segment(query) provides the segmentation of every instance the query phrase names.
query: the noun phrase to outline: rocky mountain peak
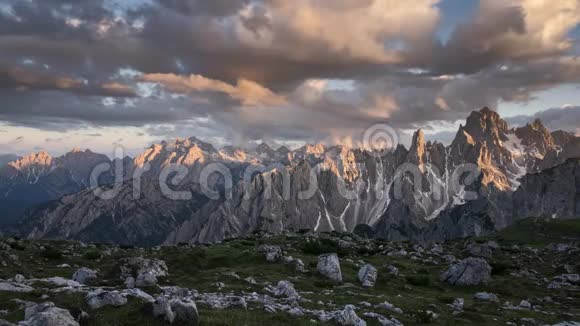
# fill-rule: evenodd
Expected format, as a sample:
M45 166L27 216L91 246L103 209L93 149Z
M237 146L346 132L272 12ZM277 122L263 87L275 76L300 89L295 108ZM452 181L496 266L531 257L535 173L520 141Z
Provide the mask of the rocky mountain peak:
M76 148L62 156L55 159L55 162L58 167L61 167L69 171L74 174L78 177L83 178L88 178L92 169L96 166L101 163L110 162L110 159L106 155L94 153L88 149L84 150L85 151Z
M540 119L536 119L535 121L523 127L515 129L515 133L518 138L521 139L522 144L526 146L533 146L533 150L536 151L535 155L539 157L545 156L548 151L556 146L555 142L549 130L545 127Z
M267 143L263 142L261 144L257 146L256 151L258 154L267 156L268 157L273 157L275 154L275 152Z
M552 138L553 138L556 145L562 147L579 137L576 136L572 133L560 130L551 133Z
M506 138L505 134L508 133L508 125L506 121L502 119L498 113L485 106L481 111L473 111L467 119L466 124L464 128L466 132L478 141L486 139L494 141L499 140L505 140Z
M7 164L17 170L21 171L30 168L46 168L50 167L53 163L53 158L47 151L43 151L36 153L31 153L22 157L21 159L11 162Z
M205 152L212 153L218 152L217 151L213 145L209 143L202 141L196 137L191 137L187 139L180 142L184 147L188 148L196 146L200 148L200 149Z
M409 150L409 156L408 161L413 164L416 164L424 173L424 164L426 160L426 146L425 139L423 131L420 129L414 133L412 142L411 146Z
M360 224L367 224L386 237L400 240L422 237L427 226L442 227L436 231L444 238L451 229L454 237L479 233L508 225L514 209L509 197L523 184L526 174L544 171L542 163L549 169L567 158L580 156L580 144L571 135L563 133L550 134L540 121L518 129L508 129L507 123L493 110L486 108L471 113L465 125L460 127L452 144L447 147L440 143L427 143L422 129L415 132L409 150L399 144L394 152L377 153L340 146L307 145L291 151L284 147L274 150L264 143L251 150L228 146L218 151L195 137L153 145L135 159L135 165L149 163L153 169L146 176L155 176L168 164L185 163L192 176L182 183L194 192L196 199L189 201L176 201L158 195L155 185L159 178L144 178L145 191L141 200L127 200L123 195L110 202L96 201L93 192L77 192L79 187L70 187L66 197L51 196L47 199L66 198L54 207L41 207L38 212L30 214L31 228L25 230L26 236L39 237L58 235L69 238L82 236L90 240L104 239L100 222L107 221L107 231L117 232L123 240L128 233L130 240L153 244L187 242L209 242L249 234L258 230L281 232L285 230L350 231ZM205 200L200 191L197 177L208 163L226 163L236 177L232 197L223 196L216 200ZM448 187L451 175L461 166L472 168L475 164L481 172L472 184L459 189ZM254 177L249 189L249 200L245 195L246 186L239 178L243 170L254 163L266 165L277 163L284 165ZM566 147L550 149L551 160L530 154L538 152L538 143L550 147L549 138L567 143ZM416 164L423 172L423 176L402 175L400 168L408 168L407 163ZM311 188L311 173L316 174L317 184L309 198L302 200L298 194ZM475 201L468 200L465 194L473 189L482 195ZM266 174L272 180L270 192L266 197ZM58 178L40 178L42 182L65 180L59 173ZM132 193L131 185L125 184L121 193ZM435 196L434 189L444 190L440 197ZM257 153L274 153L274 156L262 156ZM578 197L563 198L572 203ZM541 194L543 178L537 188ZM61 184L48 183L51 189ZM577 180L567 176L571 185ZM5 193L12 193L13 189L7 187ZM290 186L286 200L286 184ZM286 171L291 179L286 183ZM549 212L556 211L545 204ZM473 227L466 231L465 223ZM111 220L111 213L119 220Z
M324 145L319 143L317 144L308 144L303 147L303 150L305 154L311 154L317 156L321 156L326 150Z
M279 154L283 155L287 155L290 151L287 146L282 146L280 147L275 151Z

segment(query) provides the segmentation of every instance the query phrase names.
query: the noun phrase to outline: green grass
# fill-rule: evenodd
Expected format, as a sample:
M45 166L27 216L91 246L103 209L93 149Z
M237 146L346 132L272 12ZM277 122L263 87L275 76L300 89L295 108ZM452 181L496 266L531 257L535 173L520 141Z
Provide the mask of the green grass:
M8 262L7 266L0 268L0 278L7 279L18 273L37 278L59 276L70 278L76 269L82 266L99 270L99 286L121 286L118 262L122 257L141 256L163 259L167 264L171 275L160 279L160 285L174 285L204 292L217 292L215 282L224 282L225 288L220 292L239 294L253 292L263 293L266 285L274 285L281 280L290 280L309 302L302 302L300 306L311 309L330 309L317 302L333 303L338 310L348 304L358 304L364 300L374 305L387 301L402 309L406 314L400 315L378 308L362 308L356 313L373 312L395 317L408 326L429 322L425 311L432 310L440 316L439 320L430 322L435 325L493 325L511 322L518 324L521 318L533 318L548 325L575 318L562 318L564 313L580 314L580 292L568 289L548 290L545 285L526 278L517 278L509 274L530 267L546 277L562 274L561 265L580 262L578 254L572 255L542 251L536 253L524 250L514 251L508 249L511 244L531 244L539 248L551 242L566 242L569 237L580 236L579 221L530 220L522 221L497 236L486 238L496 240L506 247L493 255L489 261L493 268L493 277L490 283L475 287L455 287L439 282L439 274L447 267L445 263L426 264L408 257L391 257L357 247L341 251L342 283L336 284L325 279L316 273L317 253L338 252L337 241L341 234L324 235L312 245L305 246L303 238L281 235L268 238L253 236L212 246L187 246L163 247L157 250L127 247L119 248L105 246L83 247L73 242L39 241L23 241L16 243L9 252L0 251L0 260ZM105 308L94 311L87 307L82 294L49 293L47 285L36 284L37 291L26 294L0 292L0 310L5 309L11 312L2 318L14 322L22 320L24 313L11 299L20 299L42 303L41 295L48 293L57 306L69 309L75 317L83 310L91 315L81 325L163 325L160 321L153 319L149 306L132 298L126 306L118 308ZM250 302L248 311L236 310L211 310L202 304L198 304L202 325L311 325L311 317L295 318L284 313L266 314L261 306ZM499 304L474 302L472 294L484 291L497 294L502 302L509 301L516 305L523 299L535 300L549 295L555 300L553 304L534 302L553 314L544 314L532 311L515 311L499 309ZM303 260L309 272L300 274L282 263L269 263L255 251L260 243L282 245L286 254ZM362 288L357 279L360 260L378 267L379 274L375 288ZM465 257L464 241L446 243L446 251L460 259ZM465 298L465 311L455 317L448 306L456 298ZM387 265L396 266L401 274L396 276L388 274ZM250 275L260 284L252 285L243 280ZM371 241L371 247L389 244L385 242ZM241 279L224 275L234 271ZM377 325L376 320L366 319L368 325ZM19 257L15 264L11 261L10 255ZM145 289L154 296L159 290ZM56 267L65 263L71 266L66 268ZM47 250L61 255L47 254Z
M518 222L498 233L494 238L498 239L501 243L508 244L521 244L530 245L536 247L542 247L552 243L557 243L575 241L580 241L580 219L572 219L568 220L558 219L534 218L529 218Z

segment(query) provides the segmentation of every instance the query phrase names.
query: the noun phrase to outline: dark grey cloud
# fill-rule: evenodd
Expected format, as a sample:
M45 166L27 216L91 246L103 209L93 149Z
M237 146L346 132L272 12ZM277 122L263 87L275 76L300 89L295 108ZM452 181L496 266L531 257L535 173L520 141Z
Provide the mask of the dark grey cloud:
M0 120L8 124L60 130L76 129L80 126L145 126L150 134L159 136L200 134L243 141L262 139L287 140L326 140L355 135L374 123L387 122L400 129L423 127L433 122L461 120L468 112L485 106L496 107L501 102L527 102L538 92L565 83L580 83L580 62L570 54L567 33L580 19L575 1L560 1L532 7L523 1L485 1L471 19L458 27L446 43L438 41L435 35L439 14L431 1L401 2L387 6L378 0L305 1L265 0L154 0L132 8L120 16L102 0L31 0L5 2L13 5L10 12L0 12ZM286 99L287 103L276 105L267 104L247 106L234 96L214 91L196 90L177 96L167 89L150 89L143 96L139 78L121 77L116 73L123 68L129 68L148 74L178 74L185 78L194 73L233 86L241 79L250 80ZM331 78L353 80L353 88L344 90L318 89L309 84L313 80Z
M490 47L490 43L507 34L525 35L526 31L525 12L520 6L504 6L487 13L483 9L470 21L462 24L454 30L449 41L445 44L439 44L437 48L433 53L434 57L433 69L435 73L446 74L469 73L477 72L483 68L509 58L512 44L499 44Z
M562 130L576 133L580 133L580 106L569 106L562 108L554 108L538 112L532 115L521 115L508 118L507 120L511 125L522 126L532 122L537 119L540 119L547 128L551 130Z
M59 90L84 95L109 96L116 97L133 97L136 95L133 88L127 85L112 81L98 82L86 80L64 75L55 74L45 70L34 70L16 66L9 66L0 62L0 90L15 90L19 91L28 90L40 91L51 90Z
M76 129L82 126L92 125L101 126L141 126L152 123L167 123L189 119L194 115L204 115L208 108L204 105L192 106L191 100L183 98L167 99L158 99L152 98L138 99L134 106L126 106L123 101L117 102L113 101L106 106L103 102L103 98L96 96L81 96L58 91L37 91L30 95L28 91L0 91L0 97L3 103L0 113L0 120L15 125L21 125L45 129L58 130Z
M249 0L214 0L210 1L196 0L157 0L155 1L164 7L172 10L176 12L188 15L203 15L215 17L220 17L232 15L236 13L251 1Z

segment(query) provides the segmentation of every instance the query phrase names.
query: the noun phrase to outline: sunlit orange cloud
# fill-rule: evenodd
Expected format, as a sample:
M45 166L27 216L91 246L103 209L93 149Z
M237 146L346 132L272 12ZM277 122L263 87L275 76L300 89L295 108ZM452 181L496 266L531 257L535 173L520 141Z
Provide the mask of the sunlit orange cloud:
M80 88L83 83L81 80L65 77L53 76L39 73L16 67L2 69L0 66L0 72L4 71L7 76L9 81L14 84L16 88L21 88L25 89L32 88L44 88L67 89Z
M173 74L146 74L140 77L140 81L152 82L157 83L162 85L172 92L187 94L194 92L218 92L226 94L232 98L238 100L245 106L253 106L264 105L277 106L287 104L286 98L278 95L258 83L245 79L239 79L235 86L219 80L210 79L200 75L195 75L185 76Z
M108 82L101 85L101 88L108 93L112 95L116 94L120 96L134 96L135 92L134 88L128 85L119 83L117 82Z

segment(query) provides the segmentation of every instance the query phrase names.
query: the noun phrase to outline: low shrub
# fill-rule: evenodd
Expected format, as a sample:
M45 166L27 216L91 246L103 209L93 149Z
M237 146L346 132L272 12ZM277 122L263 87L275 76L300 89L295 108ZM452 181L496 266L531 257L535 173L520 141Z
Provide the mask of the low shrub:
M344 255L348 254L348 251L339 247L337 243L332 240L328 239L310 239L305 241L302 247L302 252L305 254L315 255L319 255L329 253L336 253L340 256L344 256Z
M430 278L424 275L412 275L406 277L407 282L412 285L417 286L425 287L429 286L431 282Z
M84 259L88 260L92 260L92 261L100 259L102 257L102 253L99 250L95 249L90 249L83 254Z
M51 247L45 247L45 248L41 253L42 257L43 257L50 260L57 260L62 259L63 255L61 251L55 248Z

